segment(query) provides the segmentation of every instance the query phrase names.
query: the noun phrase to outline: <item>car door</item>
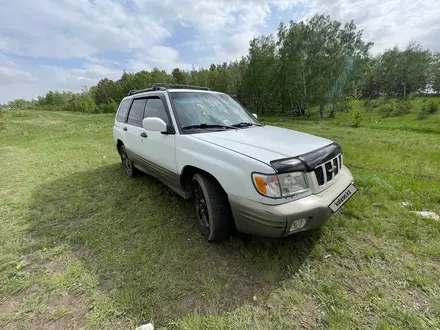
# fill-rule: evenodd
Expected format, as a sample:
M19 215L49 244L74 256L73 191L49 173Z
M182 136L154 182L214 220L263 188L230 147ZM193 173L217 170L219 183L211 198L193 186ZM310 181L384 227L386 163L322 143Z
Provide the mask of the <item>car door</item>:
M142 123L146 102L146 98L141 98L139 99L134 99L131 105L128 115L127 120L124 127L125 135L125 145L129 158L136 164L142 163L141 155L142 149L142 136L140 135L145 135L145 132L142 127Z
M156 176L172 188L176 189L180 189L180 180L177 169L175 154L175 134L165 134L158 132L150 131L143 129L147 137L143 138L141 142L142 148L140 156L148 162L149 170ZM148 96L145 109L144 118L157 117L165 121L166 124L172 127L172 122L170 118L170 114L163 95Z

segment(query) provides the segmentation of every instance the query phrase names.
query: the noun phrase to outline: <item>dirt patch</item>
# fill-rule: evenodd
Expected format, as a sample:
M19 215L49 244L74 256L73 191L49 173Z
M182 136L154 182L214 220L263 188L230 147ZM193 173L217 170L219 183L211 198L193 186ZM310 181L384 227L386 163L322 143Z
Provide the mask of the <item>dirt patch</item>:
M105 277L100 280L99 285L100 290L105 291L106 291L110 288L113 283L113 279L109 277Z
M273 293L268 299L266 303L268 308L274 313L280 313L280 311L283 311L283 318L287 323L290 320L294 320L295 324L299 325L299 329L313 329L317 326L319 322L320 312L319 306L316 300L312 297L302 297L295 301L295 303L290 309L284 310L283 306L285 306L293 297L286 296L284 291L280 293Z
M65 292L61 294L54 295L48 300L46 313L34 317L29 323L33 325L33 329L49 330L68 329L80 329L84 328L85 321L88 310L88 302L83 297Z
M314 329L318 324L319 311L319 307L317 303L314 299L313 300L312 298L301 304L298 310L298 315L299 313L298 320L298 324L300 324L300 329Z
M28 289L24 289L24 290L18 292L14 294L8 298L4 301L0 303L0 314L9 314L17 312L21 309L20 307L22 306L24 298L29 295L29 291Z
M188 295L181 298L176 306L175 306L165 305L161 308L161 315L167 315L171 316L176 315L184 315L188 313L190 312L188 311L196 311L194 310L200 311L202 305L200 301L200 297L198 297L194 295Z
M83 246L75 245L71 248L70 254L71 252L72 257L77 260L81 260L86 258L87 256L86 250Z
M423 313L425 311L432 305L432 303L425 293L422 290L414 289L410 291L400 291L397 300L401 303L404 308L407 308L413 311L417 314Z
M57 273L62 272L65 266L59 262L58 262L54 260L53 261L47 262L44 266L44 267L50 274Z
M90 303L85 297L66 292L60 293L52 293L47 297L39 291L28 288L11 296L0 304L0 314L8 320L6 324L2 326L2 329L21 329L29 327L36 330L82 329L85 326L86 316L89 310ZM41 304L41 308L35 309L33 304L38 300ZM32 314L27 313L32 310Z

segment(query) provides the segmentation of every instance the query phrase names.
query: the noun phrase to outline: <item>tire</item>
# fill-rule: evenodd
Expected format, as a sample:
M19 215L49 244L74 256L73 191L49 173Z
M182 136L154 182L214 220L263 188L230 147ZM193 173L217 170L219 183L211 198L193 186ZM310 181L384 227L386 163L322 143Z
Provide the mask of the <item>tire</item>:
M136 169L134 166L133 162L129 159L124 145L122 144L119 148L119 152L121 159L122 166L125 174L129 177L134 177L136 174Z
M207 175L199 173L197 173L193 176L191 184L193 204L195 209L199 228L204 237L208 241L221 241L229 238L233 231L233 221L229 203L226 193L225 193L220 185L211 177Z

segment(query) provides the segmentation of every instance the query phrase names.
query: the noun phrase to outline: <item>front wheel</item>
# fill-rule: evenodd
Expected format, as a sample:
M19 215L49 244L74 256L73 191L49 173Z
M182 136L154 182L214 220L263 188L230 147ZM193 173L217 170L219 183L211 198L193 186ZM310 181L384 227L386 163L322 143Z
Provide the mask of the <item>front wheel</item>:
M198 226L204 237L208 241L219 241L227 239L231 235L233 228L233 221L228 199L226 194L218 183L210 176L199 173L194 175L192 182L192 198L198 221Z

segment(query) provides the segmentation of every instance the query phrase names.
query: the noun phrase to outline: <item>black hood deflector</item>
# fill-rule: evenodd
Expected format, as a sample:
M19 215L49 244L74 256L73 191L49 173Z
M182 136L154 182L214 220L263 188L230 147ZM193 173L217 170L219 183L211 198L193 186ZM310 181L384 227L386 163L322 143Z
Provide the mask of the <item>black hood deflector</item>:
M343 152L339 144L333 143L318 149L298 156L287 158L280 159L272 161L270 163L278 173L283 173L299 171L305 172L309 172L314 170L317 166L326 162L334 158Z

